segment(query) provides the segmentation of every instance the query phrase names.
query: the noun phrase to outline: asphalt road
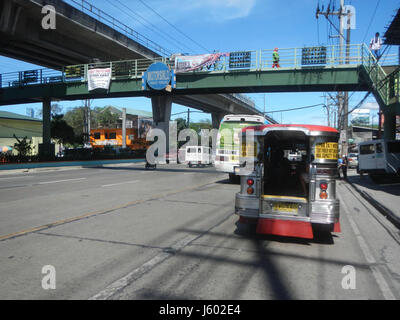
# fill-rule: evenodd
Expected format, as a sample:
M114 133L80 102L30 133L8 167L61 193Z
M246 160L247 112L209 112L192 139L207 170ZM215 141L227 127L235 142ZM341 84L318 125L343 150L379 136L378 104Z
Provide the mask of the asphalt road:
M250 227L238 224L234 212L234 195L239 186L226 181L227 176L215 172L213 168L188 168L183 165L160 166L156 171L145 171L142 164L113 167L5 175L0 176L0 299L400 299L400 231L395 228L345 182L338 182L338 191L341 201L341 220L342 232L310 241L305 240L254 234ZM42 281L46 275L41 269L48 265L54 266L56 273L56 289L43 290ZM355 273L355 288L344 289L346 275L349 265Z

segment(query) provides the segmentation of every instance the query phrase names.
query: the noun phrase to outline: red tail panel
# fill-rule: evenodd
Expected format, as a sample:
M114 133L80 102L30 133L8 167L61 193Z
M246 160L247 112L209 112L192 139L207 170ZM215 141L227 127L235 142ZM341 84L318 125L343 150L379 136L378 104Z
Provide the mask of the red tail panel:
M342 232L341 231L341 229L340 222L338 222L334 224L334 228L333 232L338 233Z
M310 222L287 220L265 219L259 219L256 232L262 234L270 234L282 236L295 237L310 239L313 239L314 237L311 224Z

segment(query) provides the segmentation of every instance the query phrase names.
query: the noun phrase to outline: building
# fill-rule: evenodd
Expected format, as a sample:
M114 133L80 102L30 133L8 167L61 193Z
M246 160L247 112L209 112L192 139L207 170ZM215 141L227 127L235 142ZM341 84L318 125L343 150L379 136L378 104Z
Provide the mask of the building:
M14 145L17 141L14 137L14 135L20 139L26 137L31 143L33 148L32 151L32 155L37 154L38 152L38 147L39 143L42 143L42 121L31 117L10 112L4 111L0 111L0 152L9 151L15 153L13 150Z

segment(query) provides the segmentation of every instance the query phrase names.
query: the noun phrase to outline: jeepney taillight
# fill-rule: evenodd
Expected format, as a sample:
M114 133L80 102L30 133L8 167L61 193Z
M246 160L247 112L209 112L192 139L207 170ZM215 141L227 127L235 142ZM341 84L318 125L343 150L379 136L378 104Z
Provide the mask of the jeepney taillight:
M326 191L321 191L319 197L320 195L320 198L325 200L326 199L328 198L328 195Z
M248 187L250 188L247 188L247 193L250 195L254 193L254 189L252 187Z
M251 186L254 184L254 180L252 179L247 179L247 183L250 187Z
M326 191L328 187L327 183L326 182L322 182L321 184L320 182L320 189L324 191Z

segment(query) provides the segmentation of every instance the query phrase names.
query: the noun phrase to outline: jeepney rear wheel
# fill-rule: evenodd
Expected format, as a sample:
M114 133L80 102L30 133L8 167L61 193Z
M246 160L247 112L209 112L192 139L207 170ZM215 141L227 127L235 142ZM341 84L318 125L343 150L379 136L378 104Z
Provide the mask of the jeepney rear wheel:
M334 229L334 224L312 224L312 227L314 236L314 240L320 241L324 243L332 244L333 242L332 233Z
M232 183L240 183L240 176L238 176L234 174L230 173L229 176L229 182Z

